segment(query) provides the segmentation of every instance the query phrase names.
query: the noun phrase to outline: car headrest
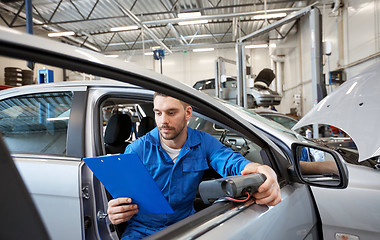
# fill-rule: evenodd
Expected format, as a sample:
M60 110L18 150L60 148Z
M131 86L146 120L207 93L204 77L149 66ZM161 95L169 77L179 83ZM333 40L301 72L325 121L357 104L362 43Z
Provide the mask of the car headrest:
M150 131L155 128L156 125L154 119L152 117L148 116L146 116L141 119L138 131L138 137L144 136L144 135Z
M108 122L107 125L104 138L104 142L107 144L113 145L118 144L125 142L129 138L131 134L132 122L130 116L125 114L116 114L111 117Z

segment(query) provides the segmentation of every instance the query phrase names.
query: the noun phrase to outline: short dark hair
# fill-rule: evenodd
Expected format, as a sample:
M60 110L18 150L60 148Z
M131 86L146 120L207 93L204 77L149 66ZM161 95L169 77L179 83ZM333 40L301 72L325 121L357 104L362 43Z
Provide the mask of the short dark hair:
M166 97L172 97L170 96L169 96L163 93L158 92L154 92L153 99L154 100L157 96ZM189 104L183 101L176 98L176 99L180 101L186 110L187 105L188 106L190 106Z
M169 97L168 95L158 92L154 92L153 99L157 98L156 97L156 96Z

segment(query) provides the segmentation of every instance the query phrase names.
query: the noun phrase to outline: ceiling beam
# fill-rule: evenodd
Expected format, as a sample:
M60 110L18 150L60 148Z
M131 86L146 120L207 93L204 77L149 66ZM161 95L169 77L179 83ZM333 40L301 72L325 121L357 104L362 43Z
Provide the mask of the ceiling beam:
M0 7L14 14L16 14L18 10L19 9L14 9L14 8L7 5L1 2L0 3ZM44 25L41 27L48 31L57 32L65 31L65 29L61 29L51 26L44 26ZM71 36L66 36L66 38L72 41L78 43L76 44L82 45L84 41L84 39ZM91 44L86 41L84 45L87 48L99 52L100 50L92 44ZM43 22L33 17L33 24L43 24ZM19 15L20 18L26 19L26 14L22 12L20 12Z
M159 44L162 48L166 50L167 52L172 53L172 51L154 34L152 30L147 27L146 24L142 23L137 16L132 13L129 9L127 9L116 0L114 2L120 7L122 11L130 17L132 21L142 29L147 32L149 36L153 38L157 44Z
M289 15L282 19L274 23L260 29L252 33L238 39L238 42L242 42L248 39L253 38L268 32L285 24L298 19L307 14L312 10L315 3L298 11L294 13Z
M208 15L208 16L203 13L201 17L191 18L190 20L208 19L223 18L227 18L238 17L251 16L265 13L265 11L253 11L255 12L236 13L228 14ZM97 18L93 18L89 19L89 16L86 20L80 19L76 20L62 21L50 22L47 24L52 25L72 23L78 23L88 21L101 21L115 19L125 18L129 18L129 15L124 15L120 16L106 17ZM171 18L173 19L169 19L141 22L144 24L151 24L149 23L158 24L162 24L166 25L168 23L173 23L181 21L186 21L184 20L176 18ZM291 12L300 10L302 8L286 8L280 9L267 10L267 13L286 12ZM169 14L177 14L177 11L166 11L162 12L144 13L139 14L139 16L145 16ZM190 9L182 10L181 12L212 10L217 9L218 8L196 8L194 9ZM235 5L238 7L251 6L254 4L239 4L241 5ZM25 27L25 24L19 24L12 27ZM231 8L231 6L221 6L224 8ZM46 23L36 24L35 26L42 25Z
M259 15L267 13L268 14L283 12L290 13L288 12L293 12L298 10L301 8L285 8L283 9L276 9L264 11L265 10L256 11L252 12L232 13L225 14L207 15L196 17L181 18L163 19L150 21L146 21L142 22L143 24L148 25L162 24L173 23L171 24L176 23L184 21L203 20L210 20L221 19L237 17L245 17Z

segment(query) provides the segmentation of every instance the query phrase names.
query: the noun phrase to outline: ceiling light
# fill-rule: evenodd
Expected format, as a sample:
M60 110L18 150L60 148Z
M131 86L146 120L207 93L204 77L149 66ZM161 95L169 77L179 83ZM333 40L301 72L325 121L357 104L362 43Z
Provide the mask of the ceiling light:
M247 45L244 47L249 49L252 48L267 48L268 46L268 44L255 44L253 45Z
M65 32L60 32L48 33L48 37L55 37L68 36L75 35L75 32L71 31L67 31Z
M186 21L178 22L178 25L190 25L199 24L203 24L208 23L208 20L194 20L192 21Z
M269 46L271 48L276 48L277 44L276 46L276 43L270 43Z
M178 14L178 18L185 18L200 17L201 15L201 13L199 12L183 12L185 13L180 13Z
M136 25L132 25L130 26L126 26L116 27L110 28L110 31L124 31L133 30L137 30L138 28L138 26Z
M193 49L193 52L201 52L214 51L214 48L200 48L196 49Z
M112 58L116 58L120 56L118 55L105 55L105 57Z
M268 19L281 18L287 16L287 14L285 13L274 13L270 14L262 14L253 16L253 19L258 20Z

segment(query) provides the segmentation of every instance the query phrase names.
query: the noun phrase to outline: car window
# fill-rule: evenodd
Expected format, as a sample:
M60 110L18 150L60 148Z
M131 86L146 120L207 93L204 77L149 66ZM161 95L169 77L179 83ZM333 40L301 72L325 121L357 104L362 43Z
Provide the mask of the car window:
M289 118L288 117L284 117L279 115L270 115L260 114L263 116L281 124L282 125L287 128L290 129L297 123L297 121Z
M153 103L149 101L144 101L134 100L112 96L108 96L100 105L99 118L100 128L102 133L103 145L105 154L116 154L123 153L127 145L129 144L138 138L144 135L155 127L153 108Z
M200 131L206 132L210 134L217 139L226 146L232 149L241 153L244 157L253 162L256 162L262 164L266 163L261 154L262 149L259 145L252 141L243 137L236 133L226 128L215 123L211 120L209 120L196 113L193 113L193 116L189 119L188 124L189 127Z
M199 81L198 83L197 81L193 87L198 90L200 90L204 88L204 86L205 82L203 81Z
M206 81L204 88L205 89L215 89L215 80L214 79Z
M228 78L230 79L226 79L228 80L222 84L224 84L223 87L224 88L236 88L237 86L237 81L234 79Z
M73 95L73 92L56 92L54 93L43 93L26 95L10 98L0 101L0 130L3 134L4 139L11 152L30 153L39 153L65 155L66 151L66 141L68 124Z

